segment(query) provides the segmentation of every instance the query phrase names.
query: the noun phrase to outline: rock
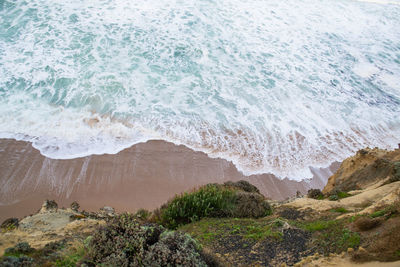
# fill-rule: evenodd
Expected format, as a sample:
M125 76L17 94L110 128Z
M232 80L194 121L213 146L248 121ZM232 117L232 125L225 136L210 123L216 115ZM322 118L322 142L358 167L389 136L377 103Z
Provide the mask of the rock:
M347 253L353 253L354 251L354 249L350 247L347 249Z
M52 212L57 211L58 207L58 204L53 200L46 200L43 204L41 209L40 211L41 213L46 212Z
M7 219L1 224L0 229L7 229L5 230L13 229L17 227L18 227L19 223L19 220L16 218L9 218Z
M80 205L75 201L71 203L70 207L73 211L78 212L78 211L80 207Z
M373 149L367 148L362 150L361 150L355 155L344 160L335 174L330 177L323 191L324 195L330 195L335 192L346 192L366 188L379 182L383 183L386 179L391 178L389 182L393 182L397 181L396 177L400 178L400 167L398 173L396 163L398 163L400 158L400 150L389 151L375 148Z

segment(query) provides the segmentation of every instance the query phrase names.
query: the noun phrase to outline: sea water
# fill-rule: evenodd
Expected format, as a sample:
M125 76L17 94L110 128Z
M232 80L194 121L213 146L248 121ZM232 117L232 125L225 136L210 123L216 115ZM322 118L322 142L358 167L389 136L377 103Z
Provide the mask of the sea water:
M51 158L66 159L94 154L115 153L134 144L153 139L165 140L232 161L244 174L272 173L280 177L299 179L310 177L310 166L319 167L342 160L364 146L394 148L400 141L400 7L398 0L369 2L342 0L157 0L61 0L0 1L0 137L29 141L44 155Z

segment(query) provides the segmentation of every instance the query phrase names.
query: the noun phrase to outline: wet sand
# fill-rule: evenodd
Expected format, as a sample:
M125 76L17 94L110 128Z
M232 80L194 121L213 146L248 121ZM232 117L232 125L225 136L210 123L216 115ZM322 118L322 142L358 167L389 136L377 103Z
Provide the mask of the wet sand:
M244 179L256 185L264 195L272 199L281 200L295 195L297 190L304 193L310 188L322 188L331 174L338 168L338 163L331 164L330 168L313 170L314 175L312 179L300 182L292 181L287 179L281 180L270 174L246 176L239 172L231 162L221 159L213 159L201 152L196 152L184 146L177 146L171 143L157 140L135 145L116 154L94 155L86 157L66 160L57 160L44 157L29 142L17 141L9 139L0 139L0 221L10 217L23 217L37 211L44 199L55 199L62 206L68 207L72 201L78 201L82 209L89 210L97 210L105 205L114 207L118 211L129 211L133 212L140 208L153 209L158 207L176 194L209 183L220 183L230 180L234 181Z

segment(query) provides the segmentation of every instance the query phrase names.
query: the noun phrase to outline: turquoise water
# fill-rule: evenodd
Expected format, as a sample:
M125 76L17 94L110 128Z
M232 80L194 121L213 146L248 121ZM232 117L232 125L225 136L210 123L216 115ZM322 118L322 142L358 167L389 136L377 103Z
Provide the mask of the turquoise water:
M134 144L152 139L163 139L230 160L245 174L271 172L281 177L302 178L310 176L309 166L325 166L336 160L341 160L358 149L366 146L392 148L400 141L400 1L383 2L294 0L215 1L211 0L163 1L107 0L103 1L51 0L11 1L0 0L0 137L31 141L44 155L54 158L73 158L92 154L115 153Z

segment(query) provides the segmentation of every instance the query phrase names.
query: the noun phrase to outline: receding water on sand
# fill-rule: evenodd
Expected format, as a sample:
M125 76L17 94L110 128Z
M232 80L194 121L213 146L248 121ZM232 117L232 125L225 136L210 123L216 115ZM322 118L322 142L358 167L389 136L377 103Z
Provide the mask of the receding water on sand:
M202 1L134 1L130 0L66 1L33 0L29 1L0 1L0 137L29 141L44 155L53 159L68 159L106 153L114 154L132 145L156 139L164 140L231 161L245 175L272 173L280 177L299 179L312 176L309 167L327 166L334 161L340 161L358 149L367 146L392 147L397 145L400 132L400 30L400 6L396 4L381 4L353 1L310 0Z

